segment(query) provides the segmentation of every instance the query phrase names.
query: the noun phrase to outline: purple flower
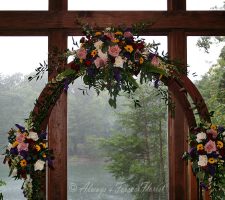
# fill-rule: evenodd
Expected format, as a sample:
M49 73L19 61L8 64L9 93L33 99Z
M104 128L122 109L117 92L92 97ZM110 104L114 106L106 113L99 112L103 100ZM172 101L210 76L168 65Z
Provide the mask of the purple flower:
M131 59L129 58L131 57L129 52L125 52L124 54L124 58L125 56L127 59Z
M47 133L46 131L42 131L39 135L39 138L42 140L46 139Z
M22 152L21 150L19 154L25 159L27 158L28 154L28 152L24 150L22 150Z
M218 131L219 133L223 133L225 131L224 127L220 126L218 126Z
M120 70L117 68L115 68L114 71L114 77L117 82L120 82L122 78L121 75Z
M66 79L64 82L64 90L67 91L69 87L69 81Z
M201 182L200 183L200 187L205 190L208 190L208 188L205 183Z
M15 124L15 125L22 133L25 132L25 127L22 126L18 124Z
M214 176L216 171L215 166L213 165L208 165L208 169L211 176Z
M15 148L11 148L10 150L10 154L18 155L18 151L17 147Z

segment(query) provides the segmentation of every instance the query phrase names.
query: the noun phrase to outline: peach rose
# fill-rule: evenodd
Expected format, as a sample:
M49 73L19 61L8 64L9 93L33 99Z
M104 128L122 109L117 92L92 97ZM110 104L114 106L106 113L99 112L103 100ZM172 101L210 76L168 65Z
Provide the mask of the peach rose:
M157 66L159 66L159 60L157 56L154 56L152 59L151 64Z
M23 151L28 151L28 145L30 144L26 143L20 143L17 147L17 148L19 152L25 150Z
M108 50L108 51L111 56L116 57L118 56L121 50L118 45L114 45L116 46L110 46Z

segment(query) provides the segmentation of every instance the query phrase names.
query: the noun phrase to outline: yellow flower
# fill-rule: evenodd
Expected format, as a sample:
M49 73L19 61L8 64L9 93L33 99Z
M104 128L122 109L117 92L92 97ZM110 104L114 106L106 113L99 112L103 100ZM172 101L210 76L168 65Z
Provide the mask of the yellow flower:
M198 144L197 147L198 152L200 150L204 150L203 144Z
M83 61L83 59L78 60L80 61L81 64Z
M95 36L100 36L102 33L101 32L97 32L96 31Z
M12 146L14 149L17 145L18 147L19 142L18 141L14 141L16 142L13 142Z
M41 150L41 147L39 145L35 145L36 150L39 151Z
M97 52L97 50L93 50L91 53L91 56L94 57L96 56Z
M42 155L43 158L46 158L46 154L44 152Z
M141 64L143 64L144 60L143 57L140 57L139 62Z
M115 39L111 41L114 43L118 43L119 41L119 39Z
M127 45L123 48L126 48L124 49L130 53L132 53L133 49L132 45Z
M45 149L46 148L46 144L44 143L40 143L41 146Z
M208 161L210 164L214 164L216 161L217 160L212 157L208 159Z
M213 123L210 127L211 129L216 130L217 130L217 126L214 124Z
M222 141L217 141L217 146L219 149L223 148L224 145Z
M25 167L27 165L27 161L24 159L20 161L20 163L21 167Z
M119 31L115 32L115 35L123 35L123 33Z

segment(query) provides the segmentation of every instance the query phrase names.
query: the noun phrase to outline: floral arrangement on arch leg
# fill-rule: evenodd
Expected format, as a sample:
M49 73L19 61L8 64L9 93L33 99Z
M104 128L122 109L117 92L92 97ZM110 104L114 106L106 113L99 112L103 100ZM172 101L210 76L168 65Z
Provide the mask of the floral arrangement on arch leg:
M17 179L23 179L24 181L22 188L25 197L30 200L41 199L42 194L35 195L35 191L40 193L42 185L41 180L39 180L35 177L38 176L45 175L45 163L48 162L49 167L52 167L52 151L48 150L46 137L47 133L45 132L38 133L31 131L33 130L28 131L22 126L16 124L17 130L11 129L8 133L8 138L9 144L6 150L4 162L5 163L7 162L10 168L10 172L9 176L11 176Z
M194 173L199 180L201 189L210 190L210 195L213 200L224 199L225 192L223 187L225 184L225 129L221 126L217 126L213 124L207 125L200 124L200 126L192 129L189 138L189 142L190 148L189 152L184 152L184 159L190 160L192 164L192 168Z

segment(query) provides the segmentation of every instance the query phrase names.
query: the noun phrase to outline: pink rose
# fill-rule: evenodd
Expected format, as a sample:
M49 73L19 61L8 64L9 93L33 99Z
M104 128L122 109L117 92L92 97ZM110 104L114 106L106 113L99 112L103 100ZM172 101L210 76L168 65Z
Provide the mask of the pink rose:
M121 50L118 45L114 45L116 46L110 46L108 50L108 51L111 56L116 57L118 56Z
M30 144L26 143L20 143L17 147L17 148L19 152L25 150L23 151L28 151L28 145Z
M77 55L79 59L86 59L87 52L86 49L82 48L81 48L77 50Z
M210 140L205 144L205 151L208 153L212 153L212 152L217 150L216 147L216 145L214 141Z
M152 59L151 64L157 66L159 66L159 60L157 56L154 56Z
M102 59L104 58L97 57L94 62L97 68L101 68L105 66L107 62L107 59Z
M25 139L25 135L20 133L18 135L17 133L16 141L20 143L22 143Z
M130 31L126 31L125 33L124 31L124 36L125 38L129 38L133 37L133 35Z

